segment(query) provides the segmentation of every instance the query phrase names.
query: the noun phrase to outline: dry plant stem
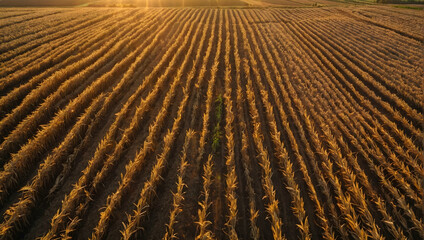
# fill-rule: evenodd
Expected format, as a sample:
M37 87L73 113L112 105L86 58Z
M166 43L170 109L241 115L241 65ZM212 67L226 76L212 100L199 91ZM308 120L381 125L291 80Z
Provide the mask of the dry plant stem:
M213 100L213 95L215 84L217 78L217 74L221 49L222 47L222 25L220 21L218 29L217 46L216 53L213 64L211 70L211 76L208 83L206 103L206 107L205 112L203 116L203 124L199 142L199 150L196 161L196 164L200 164L202 158L205 152L205 148L207 136L209 132L209 124L210 114L212 106ZM204 167L205 172L203 177L205 182L203 188L204 188L203 193L205 197L204 201L198 204L202 208L198 210L198 224L200 228L199 232L196 236L196 239L212 239L213 235L211 231L206 228L212 223L207 220L208 210L210 206L209 195L209 186L211 181L211 176L209 177L207 175L212 173L212 155L208 155L208 162ZM205 177L208 177L206 180Z
M145 84L142 84L124 105L120 112L117 114L117 118L100 144L94 156L90 161L87 167L83 172L83 176L79 179L77 184L71 192L66 196L61 209L59 209L57 214L53 217L50 231L42 238L47 239L51 239L57 234L56 232L67 222L66 217L72 212L74 212L78 202L83 202L84 197L88 197L92 194L85 189L90 183L90 188L94 190L97 186L96 182L97 182L103 177L110 167L106 167L116 161L118 155L122 154L122 149L128 142L129 133L133 134L142 118L144 113L147 111L150 102L154 99L152 94L142 101L141 108L138 108L133 122L128 129L124 136L128 136L120 140L119 147L115 148L115 141L112 140L117 134L120 124L125 118L130 107L137 99L146 86ZM164 28L161 29L154 39L158 39L161 34L166 31L166 27L175 19L177 15L174 15ZM114 151L113 155L109 156L106 162L104 162L104 158L106 158L106 154L110 153ZM80 210L84 209L87 203L80 205ZM135 62L131 67L136 67L139 62ZM128 77L131 77L134 70L129 72ZM147 54L150 48L145 48L145 53ZM142 83L150 83L147 79ZM153 46L155 41L153 41L149 46ZM99 174L101 169L103 169L103 174ZM137 60L141 61L142 60L141 56ZM107 165L102 168L103 164Z
M279 94L277 93L276 86L281 85L282 80L276 65L273 59L272 55L268 49L269 46L275 54L275 50L272 43L267 46L264 45L265 56L267 56L271 66L274 71L273 73L276 74L277 84L268 80L272 79L270 72L266 71L265 73L270 87L276 103L276 107L279 111L279 116L292 143L292 147L295 152L296 160L300 166L306 183L307 183L310 199L314 202L317 216L320 221L319 225L324 230L323 237L326 239L334 239L334 234L325 215L324 211L318 199L315 188L308 173L308 170L305 164L305 160L302 159L300 152L293 134L290 127L287 117L281 103ZM279 133L277 134L276 124L271 123L275 120L270 120L270 127L274 133L271 133L272 139L276 146L276 157L280 159L280 164L283 176L292 171L290 170L283 171L288 166L284 166L286 161L282 161L281 157L285 156L288 157L283 144L280 140ZM291 102L287 97L287 93L283 90L283 98L288 104L290 112L296 120L296 115L294 115L291 106L290 108ZM268 119L275 119L273 116L272 109L268 103L268 107L266 106ZM263 85L259 82L261 93L264 97L265 100L269 97ZM259 38L262 42L271 42L266 35L258 34ZM310 159L315 159L314 154L307 144L307 154ZM304 213L297 216L301 219L305 217ZM296 124L296 127L303 131L302 127ZM297 189L296 185L289 188L292 189ZM262 62L266 66L262 57L260 57ZM300 203L301 201L298 200L294 202ZM266 40L261 37L265 36ZM294 199L299 197L294 196ZM257 46L255 50L258 50ZM297 124L300 121L296 121ZM256 26L254 27L258 30Z
M132 239L132 237L137 236L137 232L140 228L139 226L142 219L146 216L151 202L155 194L156 187L161 178L162 171L164 170L169 155L172 147L174 144L179 127L188 98L188 93L183 100L178 111L177 119L175 119L174 124L171 131L168 132L164 139L165 145L161 154L160 154L148 180L141 191L139 200L136 204L136 209L133 214L128 215L128 223L124 225L124 231L122 231L122 239ZM95 229L95 231L92 236L92 239L100 239L102 235L106 232L107 222L110 218L111 213L113 209L114 198L118 194L113 194L105 211L101 213L101 217L98 225ZM144 161L145 149L143 148L137 156L135 160L126 167L127 171L122 180L122 186L128 185L129 181L133 176L139 170L137 166L140 166L141 161ZM116 192L124 192L123 186Z
M271 138L275 146L275 155L279 161L281 170L287 184L287 188L292 198L293 211L299 222L297 225L301 234L301 239L309 239L309 225L304 206L304 202L300 194L300 190L295 180L291 162L290 162L287 151L285 148L284 144L280 139L280 132L278 132L272 105L269 101L267 91L261 81L261 77L258 71L258 64L253 56L258 55L261 63L265 65L264 60L260 53L258 44L254 37L252 40L256 54L249 50L249 54L253 72L257 83L259 87L259 89L267 114L266 116L271 130ZM279 102L278 95L276 95L277 106L279 106L280 114L285 114ZM297 146L293 145L297 152L296 156L299 158L299 162L303 162L297 149ZM285 124L286 129L290 129L287 120L283 119L283 124ZM268 71L265 71L267 79L272 79ZM306 168L306 166L304 172L306 179L309 179ZM252 29L248 25L247 29L252 33ZM248 33L242 31L245 36ZM312 182L311 184L308 186L312 186Z
M323 101L317 100L318 103L319 101L319 103Z
M235 117L232 109L233 107L233 103L231 98L232 92L231 86L232 80L231 76L230 53L231 49L230 42L230 36L231 35L227 34L225 41L225 63L226 67L225 72L225 92L224 96L225 110L226 115L225 118L225 123L226 151L229 153L226 157L226 165L227 169L226 182L226 195L228 210L227 221L225 225L227 226L227 232L229 239L233 240L238 239L236 230L237 216L237 197L235 191L237 187L237 177L235 168L234 149L234 137L233 126ZM227 33L229 33L230 32L229 27L228 11L226 11L225 20L225 29Z
M286 239L282 232L282 221L280 217L280 213L278 204L278 200L276 199L274 187L271 177L272 175L272 170L270 165L270 161L268 155L268 151L264 148L263 143L263 137L260 125L259 119L259 115L258 111L256 107L256 102L254 94L252 90L252 81L250 78L250 66L247 59L243 63L243 68L247 82L247 97L249 105L250 114L252 119L252 123L254 130L253 134L253 138L255 143L257 152L258 152L259 164L262 168L262 184L265 194L264 198L267 198L269 202L266 205L266 209L271 220L271 226L274 239Z
M192 140L195 133L192 129L187 130L184 144L180 159L180 166L178 171L177 180L177 189L175 193L173 193L173 202L171 211L169 217L169 222L166 226L166 232L162 239L165 240L177 239L178 237L174 231L174 226L177 222L176 218L177 218L178 214L183 211L182 201L184 200L184 186L185 188L184 179L186 174L186 170L189 165L187 158L187 154Z
M0 203L3 219L0 223L0 239L35 238L46 239L65 239L82 238L103 239L116 237L126 239L153 238L171 239L186 238L205 239L224 238L323 239L362 240L407 239L424 238L424 154L422 144L424 140L423 63L422 42L414 40L414 36L424 38L423 34L414 33L423 22L418 11L379 6L368 6L316 8L275 8L270 5L266 8L64 8L60 9L0 8ZM152 212L162 206L169 210L164 214ZM171 188L173 194L159 192Z
M24 145L18 153L12 157L9 163L4 166L4 172L1 173L0 176L9 176L9 172L15 172L16 177L14 177L18 183L20 179L24 178L28 167L36 160L35 158L43 153L37 146L41 145L46 148L53 143L56 138L66 127L68 125L72 123L73 116L77 116L78 112L77 110L82 110L82 105L79 104L78 100L83 100L79 97L74 100L51 121L49 125L45 126L42 132L38 133L35 138L29 141L28 144ZM0 195L0 202L3 202L8 195L9 190L15 187L16 182L11 182L9 177L2 182L0 182L0 189L3 189ZM115 91L108 97L112 99L116 99L116 96L121 92ZM17 169L15 163L18 161L24 166ZM129 84L129 82L123 82L124 86ZM42 112L37 115L42 116L44 112ZM50 103L53 104L54 100ZM118 88L114 89L118 91Z
M211 204L209 197L210 197L210 187L212 183L213 167L213 161L212 163L213 156L209 155L206 163L203 168L204 172L203 177L203 188L202 195L204 196L203 201L198 203L200 207L198 211L198 222L195 223L198 224L198 233L195 239L198 240L214 239L212 232L208 228L211 224L211 222L207 220L208 210Z
M63 71L58 71L43 82L41 86L27 96L25 98L20 106L16 108L5 118L0 121L0 136L5 138L0 147L0 164L4 164L12 153L19 150L19 145L25 143L27 139L32 137L37 127L53 116L55 105L67 95L73 93L78 86L83 85L88 79L90 84L76 99L68 99L69 103L67 106L69 113L69 119L80 110L78 106L84 106L86 100L92 95L102 90L107 90L114 82L110 79L120 75L142 49L138 47L138 51L133 51L129 56L125 57L122 50L126 46L133 46L144 37L143 31L145 27L141 27L127 37L119 39L118 37L109 40L108 43L95 51L88 57L68 66ZM106 65L114 64L118 61L111 71L100 75L95 73ZM79 99L79 105L75 107L72 103ZM39 107L37 104L40 100L44 100ZM6 136L12 127L16 128ZM93 80L93 76L102 76ZM37 106L36 111L30 112ZM72 106L72 110L68 109Z
M110 43L110 38L108 36L117 31L121 25L109 28L97 36L93 37L89 35L83 37L90 39L84 44L75 44L71 47L67 46L67 48L71 48L64 52L58 49L60 56L52 55L45 59L41 63L29 68L25 68L20 71L10 75L4 80L9 82L12 78L16 78L19 82L28 77L34 75L31 79L14 89L5 96L0 98L0 112L9 113L9 110L17 106L17 104L22 102L16 100L23 100L27 98L28 94L37 91L36 89L41 88L40 84L44 82L45 79L55 74L60 70L64 71L69 66L75 66L76 63L83 63L82 59L88 58L93 53L97 53L97 49L101 48L104 45ZM128 23L130 23L126 29L122 29L117 34L116 39L124 38L136 25L134 20L141 16L137 14L132 18L128 18ZM68 70L70 74L83 70L81 69L87 65L82 64L78 64L79 68L69 69ZM34 108L37 104L33 100L42 100L43 97L32 98L31 104ZM147 14L143 20L150 22L153 17L152 15ZM49 91L44 88L42 92L43 96L48 96ZM77 49L79 49L78 54L73 56L68 56ZM55 60L60 61L60 63L50 67ZM102 54L105 54L109 49L107 46ZM75 39L74 35L69 37L75 41L80 41ZM90 28L87 33L93 32ZM106 21L104 25L108 24ZM36 73L41 73L37 75L35 75ZM53 91L55 88L51 88Z
M235 63L236 81L237 87L236 91L237 95L236 103L237 107L237 112L239 119L238 124L239 122L240 127L242 146L241 145L242 162L244 175L246 179L246 183L249 197L250 230L250 234L253 239L258 240L260 237L260 231L256 223L256 220L259 214L259 212L256 208L255 192L252 185L253 184L253 180L250 175L250 164L249 166L250 159L248 151L248 138L246 132L246 123L247 119L245 119L242 107L246 105L245 100L245 94L242 90L241 85L241 61L240 56L238 50L238 38L237 29L235 24L233 24L232 32L233 34L234 53ZM232 11L230 17L231 21L235 21L234 15Z
M152 151L152 147L156 144L158 134L161 129L167 115L173 99L176 93L177 87L182 78L182 74L186 67L190 55L194 48L194 41L199 33L200 28L197 28L190 43L188 40L194 28L194 20L190 25L189 32L185 37L183 42L188 44L190 47L181 66L180 67L172 85L165 98L162 108L156 118L154 123L149 128L149 134L135 159L126 165L126 173L122 178L122 182L116 192L108 197L106 209L100 213L100 219L92 235L92 239L103 239L107 230L109 221L111 220L111 215L115 209L119 206L122 199L125 193L129 188L133 178L138 174L144 164L146 156ZM129 239L137 232L138 226L141 219L145 214L141 214L146 210L148 203L153 196L155 188L156 182L160 180L161 171L162 171L170 150L175 140L175 134L177 133L189 96L187 92L191 87L194 75L194 70L189 76L183 91L184 98L180 105L177 116L175 120L171 131L165 136L165 144L163 152L158 160L155 166L150 179L142 190L140 198L136 206L138 210L135 210L135 214L128 217L128 224L124 226L123 239ZM199 20L204 20L206 16L204 16ZM197 19L201 17L199 15Z
M31 217L33 209L42 197L40 195L48 190L48 183L52 181L46 173L54 170L61 161L68 155L81 139L81 136L88 130L90 123L92 123L95 116L105 98L105 94L102 94L95 99L91 105L80 118L61 144L47 157L31 184L24 186L21 190L23 193L20 201L15 204L5 212L5 220L0 226L0 233L3 239L12 238L17 231L22 230L23 227L29 225L29 218Z
M205 102L206 107L205 112L203 116L203 124L202 131L200 135L199 146L199 152L196 161L199 164L205 152L205 148L207 140L207 136L209 132L209 126L210 114L212 106L214 89L217 76L219 62L222 45L222 24L219 24L219 33L217 37L217 44L216 53L211 70L211 76L209 80L208 85L206 96L206 104ZM206 68L202 71L206 72Z

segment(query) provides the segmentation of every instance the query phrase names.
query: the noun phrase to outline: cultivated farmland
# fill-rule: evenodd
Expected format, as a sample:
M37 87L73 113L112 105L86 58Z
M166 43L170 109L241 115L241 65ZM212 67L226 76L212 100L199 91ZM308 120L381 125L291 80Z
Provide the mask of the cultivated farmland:
M122 8L0 8L0 215L0 239L237 239L424 239L424 68L424 14L422 10L397 8L391 6L343 5L325 0L317 1L329 7L313 7L315 0L243 1L242 7ZM278 3L292 8L274 7Z

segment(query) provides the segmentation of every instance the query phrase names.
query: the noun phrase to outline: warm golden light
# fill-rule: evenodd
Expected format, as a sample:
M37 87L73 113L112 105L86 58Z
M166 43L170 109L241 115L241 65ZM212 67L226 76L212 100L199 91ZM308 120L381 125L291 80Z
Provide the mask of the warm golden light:
M379 4L388 1L424 1L420 0L62 0L0 0L0 214L0 239L120 239L124 240L141 239L277 239L329 240L340 239L424 239L424 101L423 82L424 4Z

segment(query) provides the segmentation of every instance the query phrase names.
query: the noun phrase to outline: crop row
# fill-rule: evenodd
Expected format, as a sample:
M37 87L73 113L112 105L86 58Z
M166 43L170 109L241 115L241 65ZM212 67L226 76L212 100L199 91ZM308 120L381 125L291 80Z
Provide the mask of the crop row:
M57 24L45 25L38 31L29 31L1 45L0 97L0 204L3 216L0 226L0 239L14 239L26 235L43 239L74 238L104 239L108 238L137 239L152 234L153 238L173 239L178 238L213 239L217 238L332 239L404 239L423 238L424 156L422 146L424 113L417 81L420 58L413 55L422 44L404 34L367 22L335 9L162 9L85 10L77 18L72 11L3 16L12 24L33 26L41 19L58 19ZM37 229L40 220L51 223Z

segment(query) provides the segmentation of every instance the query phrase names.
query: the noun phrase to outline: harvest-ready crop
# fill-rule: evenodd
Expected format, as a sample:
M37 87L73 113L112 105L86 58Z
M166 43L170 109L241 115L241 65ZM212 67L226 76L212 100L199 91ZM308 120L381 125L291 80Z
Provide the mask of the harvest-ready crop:
M153 5L148 8L122 4L122 8L105 0L95 2L107 8L0 8L0 215L0 239L255 239L424 239L424 126L423 35L424 16L421 10L377 5L354 5L324 0L268 0L260 1L228 0L214 1L214 6L170 8ZM186 0L187 5L196 0Z

